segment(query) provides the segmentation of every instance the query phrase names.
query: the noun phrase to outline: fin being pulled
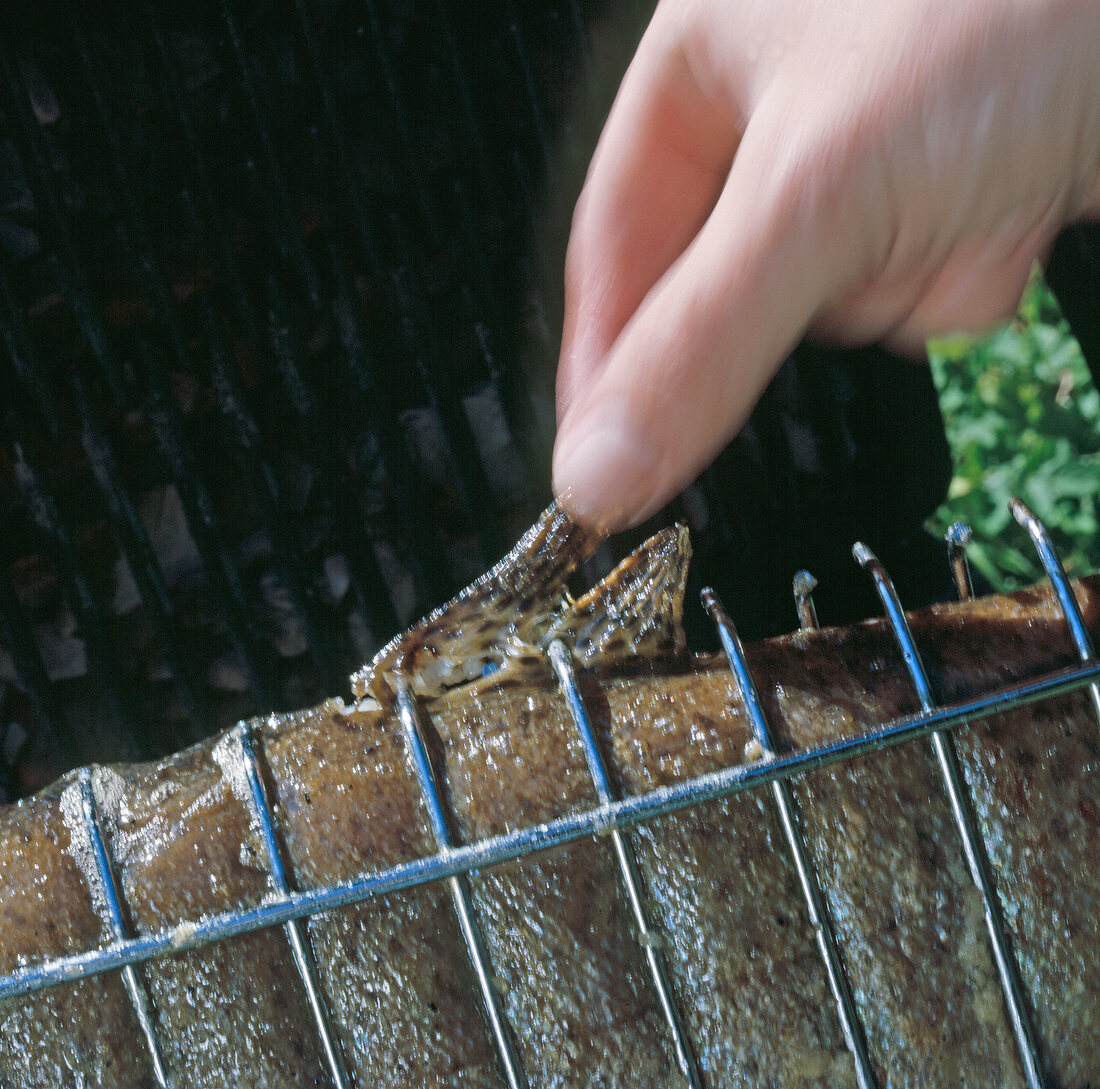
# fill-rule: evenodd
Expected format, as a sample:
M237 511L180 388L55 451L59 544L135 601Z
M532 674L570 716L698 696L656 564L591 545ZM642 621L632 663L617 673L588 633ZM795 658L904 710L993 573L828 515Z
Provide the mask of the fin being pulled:
M458 684L480 677L486 665L504 666L511 657L527 655L571 602L564 588L568 578L599 545L604 536L578 526L558 503L554 503L498 564L459 595L381 649L370 664L350 677L356 697L371 695L384 704L391 703L396 673L404 674L416 693L430 697Z
M601 582L577 601L552 625L543 640L544 644L561 637L571 648L575 658L586 667L629 658L672 658L682 656L687 649L683 625L683 605L691 550L689 532L683 524L664 529L641 545Z

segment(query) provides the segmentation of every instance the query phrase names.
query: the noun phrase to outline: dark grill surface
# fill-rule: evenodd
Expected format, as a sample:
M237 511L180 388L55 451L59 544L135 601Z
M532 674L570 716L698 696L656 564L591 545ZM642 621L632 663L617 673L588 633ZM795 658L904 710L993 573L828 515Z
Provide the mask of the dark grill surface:
M299 706L346 687L346 676L398 627L477 576L546 504L563 239L579 181L601 110L595 68L620 68L631 43L620 18L614 37L602 30L602 6L479 4L475 16L446 3L277 3L123 4L86 17L73 5L48 4L7 29L0 76L0 331L0 525L0 705L8 794L25 793L77 762L167 752L253 711Z

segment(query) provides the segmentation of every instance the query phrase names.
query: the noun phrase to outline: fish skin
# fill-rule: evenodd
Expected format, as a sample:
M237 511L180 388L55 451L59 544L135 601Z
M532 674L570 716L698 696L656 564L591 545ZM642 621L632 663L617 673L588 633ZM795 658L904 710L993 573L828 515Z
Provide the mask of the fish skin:
M417 695L437 695L449 686L480 678L485 665L505 666L515 657L528 655L538 639L571 604L565 584L583 561L594 553L606 535L580 527L556 500L502 560L454 599L430 613L417 624L385 645L370 663L350 677L355 696L370 696L389 708L394 700L393 676L400 670Z
M462 840L533 824L596 800L576 734L541 648L555 635L571 642L608 767L619 791L634 794L750 758L752 733L728 669L713 658L688 659L679 632L688 542L680 529L659 534L591 592L574 602L564 588L571 569L594 546L551 509L522 547L473 589L392 643L356 679L358 708L334 700L308 711L258 720L254 726L290 867L300 888L314 887L428 853L434 848L390 703L394 669L422 669L421 703L455 831ZM926 743L915 743L795 779L806 838L834 920L881 1086L1018 1085L1019 1071L961 854ZM675 993L708 1086L845 1086L855 1079L767 792L756 791L700 806L630 832ZM1035 1020L1050 1085L1085 1089L1100 1069L1100 948L1093 936L1100 901L1097 725L1082 694L956 731ZM598 838L470 876L471 890L504 1008L532 1086L677 1086L668 1032L657 1014L608 843ZM317 917L308 928L345 1056L359 1085L494 1086L503 1084L444 886L435 884ZM103 823L136 930L157 929L225 906L257 903L269 888L255 835L217 738L159 763L109 771ZM314 1085L326 1077L283 934L279 928L143 965L176 1085ZM878 620L846 629L803 632L746 649L779 745L794 749L853 734L918 706L888 626ZM135 1021L116 973L0 1005L0 1085L151 1085ZM107 939L57 805L67 782L0 813L0 972L35 957L85 950ZM1037 591L920 611L909 618L938 698L957 700L1076 660L1052 595ZM504 663L498 674L465 684L466 670L430 666L470 655ZM1100 630L1100 580L1076 585L1089 628ZM524 603L536 619L519 623L509 611Z

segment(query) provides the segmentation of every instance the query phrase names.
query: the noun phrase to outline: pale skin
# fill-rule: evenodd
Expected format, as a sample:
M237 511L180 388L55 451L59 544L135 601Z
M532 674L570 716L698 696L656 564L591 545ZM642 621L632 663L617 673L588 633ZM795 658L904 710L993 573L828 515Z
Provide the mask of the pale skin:
M580 520L615 530L638 522L658 509L699 473L739 429L788 351L806 334L853 345L878 341L915 355L929 336L984 329L1014 312L1034 262L1043 258L1063 225L1100 216L1100 0L662 0L627 72L598 145L574 217L566 265L566 313L558 381L558 427L553 486Z

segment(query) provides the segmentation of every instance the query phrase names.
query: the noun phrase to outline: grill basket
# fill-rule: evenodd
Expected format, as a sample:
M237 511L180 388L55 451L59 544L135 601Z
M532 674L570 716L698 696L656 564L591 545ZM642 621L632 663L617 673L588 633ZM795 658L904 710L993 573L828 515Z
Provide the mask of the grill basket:
M131 936L97 812L93 772L83 768L78 775L84 825L92 850L105 920L116 939L103 948L28 965L0 978L0 1001L120 968L144 1037L159 1084L170 1085L157 1037L156 1017L135 965L270 926L284 925L334 1086L350 1085L301 919L434 881L449 881L458 925L471 960L506 1082L511 1087L527 1085L498 996L465 882L468 873L592 836L608 837L618 858L623 891L630 901L637 933L645 951L653 985L672 1034L680 1066L692 1086L704 1084L647 919L644 894L626 833L633 825L745 790L771 788L861 1088L877 1084L823 893L805 848L790 778L835 763L930 736L973 880L981 894L992 955L1028 1087L1046 1085L1029 1020L1028 1001L1014 962L984 844L954 748L952 729L1087 687L1100 724L1100 665L1070 583L1044 526L1020 501L1013 501L1013 513L1030 534L1049 578L1082 663L960 702L937 707L894 586L881 563L865 545L856 543L852 554L873 579L921 704L921 712L886 722L860 736L802 752L778 754L737 633L713 591L703 591L704 604L714 619L761 750L761 759L637 795L617 798L607 773L567 647L555 640L547 651L580 737L599 800L596 806L541 824L462 845L451 840L443 796L422 731L421 711L409 685L399 678L397 704L409 759L418 780L437 845L437 853L336 884L297 892L281 850L249 723L240 724L233 734L248 781L253 812L266 844L273 891L260 905L193 920L153 934ZM957 524L949 535L959 592L966 598L971 591L964 550L970 531ZM816 626L812 577L804 570L795 578L795 594L804 627Z

